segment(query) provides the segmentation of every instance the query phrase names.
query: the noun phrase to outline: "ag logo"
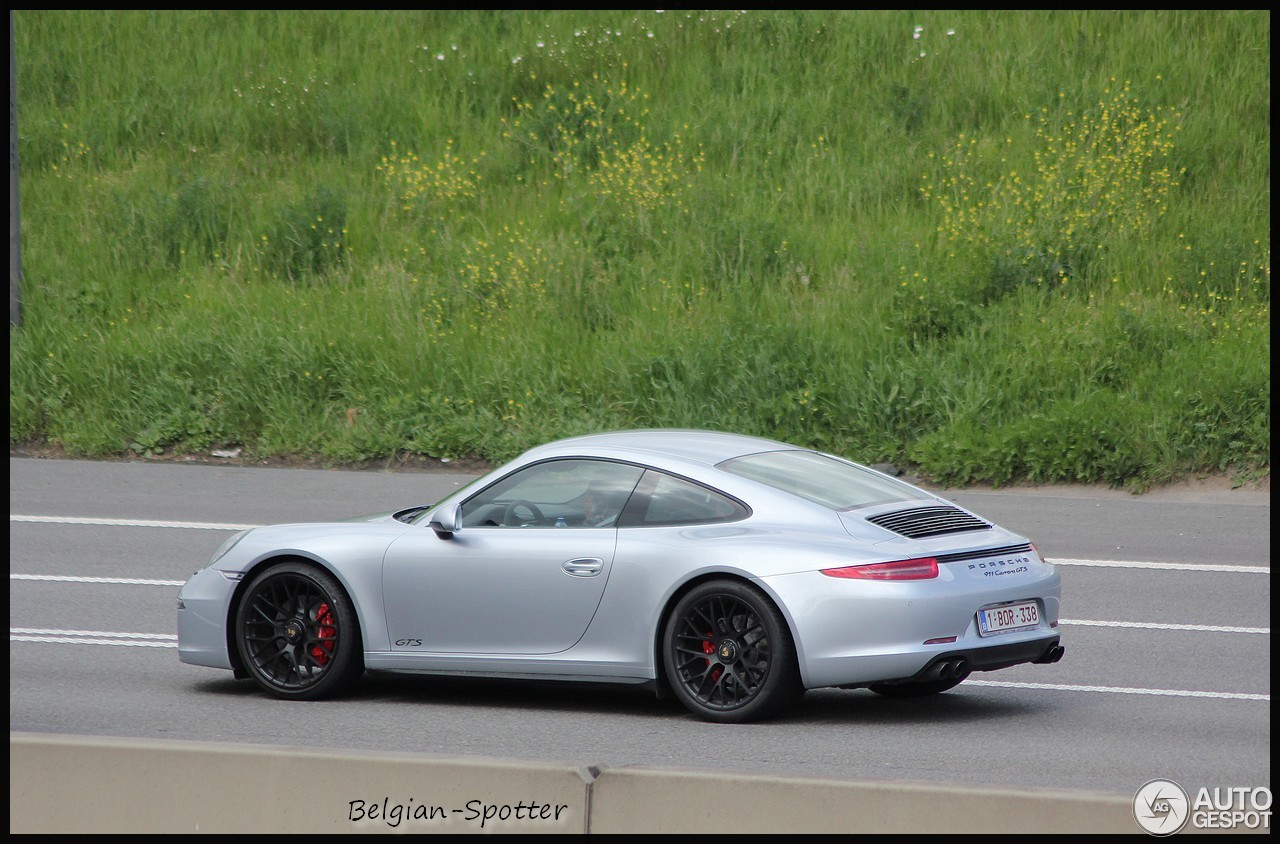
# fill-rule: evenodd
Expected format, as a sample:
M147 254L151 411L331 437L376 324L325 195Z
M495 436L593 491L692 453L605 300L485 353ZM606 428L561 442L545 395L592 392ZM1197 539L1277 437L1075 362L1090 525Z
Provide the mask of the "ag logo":
M1190 804L1186 792L1176 783L1166 780L1153 780L1142 786L1135 795L1133 807L1135 819L1144 830L1153 836L1167 836L1179 832L1185 825L1190 813Z

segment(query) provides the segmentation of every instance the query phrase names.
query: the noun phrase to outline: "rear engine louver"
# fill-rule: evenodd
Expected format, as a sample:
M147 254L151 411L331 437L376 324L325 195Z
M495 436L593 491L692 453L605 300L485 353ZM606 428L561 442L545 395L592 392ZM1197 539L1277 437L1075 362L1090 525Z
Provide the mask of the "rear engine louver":
M882 514L868 518L870 522L891 531L910 538L922 538L952 533L991 529L992 525L954 507L944 506L918 508Z

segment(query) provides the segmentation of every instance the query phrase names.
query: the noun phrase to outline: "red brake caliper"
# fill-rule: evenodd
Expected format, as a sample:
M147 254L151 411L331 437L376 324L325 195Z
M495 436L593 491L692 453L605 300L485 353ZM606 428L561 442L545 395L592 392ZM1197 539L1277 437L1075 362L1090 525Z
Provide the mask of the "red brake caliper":
M330 606L326 602L319 606L316 613L316 621L319 626L318 637L323 640L330 640L336 638L336 631L333 620ZM320 667L326 665L332 655L335 643L330 641L317 644L311 650L311 656Z
M712 633L708 631L705 635L709 637L702 642L703 652L708 655L713 655L716 651L716 646L710 639ZM722 668L717 665L711 672L711 676L712 682L718 682L722 672ZM711 662L709 658L706 663L709 667Z

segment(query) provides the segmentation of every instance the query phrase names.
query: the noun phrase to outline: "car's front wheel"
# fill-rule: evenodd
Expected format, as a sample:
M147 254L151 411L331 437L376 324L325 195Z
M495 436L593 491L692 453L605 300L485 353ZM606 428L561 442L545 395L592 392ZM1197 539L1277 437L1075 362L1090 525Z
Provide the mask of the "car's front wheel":
M242 663L254 680L265 690L280 698L307 700L321 699L341 691L362 673L363 664L358 623L353 606L338 581L318 567L298 562L283 562L272 565L251 580L236 611L235 634Z
M674 693L689 710L705 720L724 723L742 723L774 716L803 693L790 630L778 609L759 590L739 581L719 580L697 585L676 604L664 628L663 651L666 674Z

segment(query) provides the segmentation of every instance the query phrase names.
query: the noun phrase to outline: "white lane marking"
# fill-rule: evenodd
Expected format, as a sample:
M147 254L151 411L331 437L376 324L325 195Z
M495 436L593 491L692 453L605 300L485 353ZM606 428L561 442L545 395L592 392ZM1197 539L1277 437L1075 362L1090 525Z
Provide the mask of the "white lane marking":
M260 525L220 523L186 522L106 518L24 515L10 514L10 522L50 523L58 524L137 527L149 527L218 530L242 530L260 526Z
M172 634L158 634L31 628L10 628L10 642L67 643L71 644L108 645L134 647L174 648L178 645L177 636Z
M114 584L159 586L171 586L182 587L186 581L176 580L75 576L43 575L29 574L9 574L9 580L28 581Z
M964 686L972 685L992 687L1062 691L1096 692L1139 695L1262 701L1270 701L1270 694L1258 694L1202 691L1135 688L1083 685L1027 683L981 680L965 680Z
M150 634L23 628L10 628L10 641L154 647L177 647L177 637L169 634ZM964 685L972 686L1059 691L1075 691L1158 696L1257 701L1270 701L1270 694L1264 694L1116 687L1102 686L1010 682L969 679Z
M64 643L162 648L177 648L177 642L138 640L120 640L67 637L17 635L11 634L10 642L21 642Z
M1156 562L1072 559L1050 557L1045 560L1054 565L1092 567L1149 569L1175 571L1218 572L1270 574L1269 566Z
M1159 623L1089 620L1077 620L1061 619L1059 624L1086 626L1109 627L1160 630L1175 630L1201 632L1215 632L1238 633L1270 635L1270 629L1263 627L1246 627Z
M1139 629L1237 633L1270 635L1270 628L1201 625L1094 620L1062 619L1059 624L1071 625ZM10 574L10 580L29 581L139 585L174 586L181 587L186 581L74 576L40 575L25 574Z
M50 629L34 628L10 628L11 634L30 635L46 635L64 637L82 637L132 639L155 639L176 642L178 638L176 634L160 634L98 631Z
M215 530L243 530L262 526L251 524L213 523L62 516L47 516L10 514L10 522L55 523L53 524L173 528ZM1269 566L1161 562L1059 558L1051 557L1046 560L1055 565L1088 567L1133 568L1178 571L1248 573L1255 574L1270 574Z

